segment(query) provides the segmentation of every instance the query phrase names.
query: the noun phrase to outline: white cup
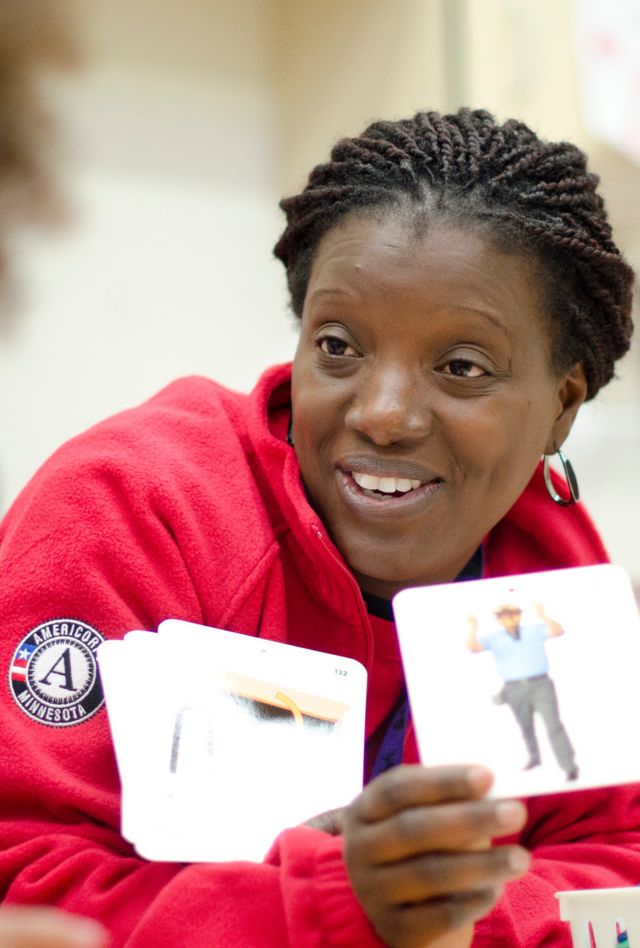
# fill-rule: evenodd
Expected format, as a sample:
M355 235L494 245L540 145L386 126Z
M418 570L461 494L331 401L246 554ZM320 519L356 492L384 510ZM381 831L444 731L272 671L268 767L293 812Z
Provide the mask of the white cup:
M560 904L560 919L569 922L574 948L591 948L592 944L589 929L590 924L597 948L640 948L640 887L618 888L555 892ZM628 940L617 941L616 921L621 931L626 931Z

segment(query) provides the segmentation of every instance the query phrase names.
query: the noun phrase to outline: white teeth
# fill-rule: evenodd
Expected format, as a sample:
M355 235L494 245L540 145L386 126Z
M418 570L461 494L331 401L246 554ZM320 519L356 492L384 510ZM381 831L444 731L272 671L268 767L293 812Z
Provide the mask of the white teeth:
M372 475L364 474L358 474L354 473L353 476L355 481L361 488L369 490L378 490L379 478Z
M418 479L401 478L391 477L379 477L369 474L352 472L352 476L355 481L362 489L391 494L398 492L406 493L419 487L422 482Z

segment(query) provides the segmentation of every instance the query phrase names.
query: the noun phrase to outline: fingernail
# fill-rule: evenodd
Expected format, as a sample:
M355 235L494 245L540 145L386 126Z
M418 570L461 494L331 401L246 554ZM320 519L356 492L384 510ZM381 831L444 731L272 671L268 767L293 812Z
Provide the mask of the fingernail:
M467 769L467 780L470 787L473 791L487 791L493 781L493 773L488 769L478 765L473 765Z
M522 874L528 870L531 861L528 853L521 849L514 849L509 855L509 864L514 873Z
M516 801L502 801L496 804L495 811L496 821L502 826L506 828L519 828L523 822L524 810L523 805Z

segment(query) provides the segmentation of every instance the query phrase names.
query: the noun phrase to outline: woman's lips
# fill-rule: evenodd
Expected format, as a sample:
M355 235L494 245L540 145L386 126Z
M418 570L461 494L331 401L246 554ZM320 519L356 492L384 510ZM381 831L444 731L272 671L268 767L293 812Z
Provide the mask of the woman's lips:
M347 471L339 468L335 472L339 491L342 498L349 506L362 513L396 516L405 513L412 513L432 502L433 498L444 488L444 481L438 477L427 480L420 478L406 478L390 474L385 475L354 471ZM385 490L379 491L370 488L376 481ZM410 481L410 486L406 490L406 481ZM419 485L414 487L416 480ZM390 491L395 486L397 490Z
M386 458L373 455L357 454L343 455L334 466L344 473L371 476L382 479L387 478L417 480L423 483L443 480L438 471L411 460Z

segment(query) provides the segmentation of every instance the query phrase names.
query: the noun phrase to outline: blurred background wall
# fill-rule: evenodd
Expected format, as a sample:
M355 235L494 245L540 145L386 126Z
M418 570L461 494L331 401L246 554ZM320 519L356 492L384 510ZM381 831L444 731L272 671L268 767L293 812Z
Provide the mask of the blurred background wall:
M598 130L588 113L585 80L593 77L594 55L605 73L616 64L622 39L640 41L637 2L609 0L605 10L627 16L624 34L608 35L606 24L593 31L587 0L236 0L75 0L70 6L84 60L81 70L64 78L48 76L42 90L59 119L64 144L60 158L70 210L69 224L56 235L25 233L19 238L22 300L18 312L1 324L0 394L4 408L0 454L0 507L4 509L36 468L59 443L111 412L138 402L178 375L198 372L248 390L263 367L291 357L296 339L279 264L270 255L282 225L278 198L302 186L308 172L341 134L354 134L375 117L400 117L421 108L453 109L462 104L487 107L501 117L521 117L545 137L568 138L585 147L602 179L618 241L636 267L640 267L640 62L632 102L638 124L638 156ZM640 434L640 358L637 345L620 369L620 379L583 411L566 447L579 475L582 491L614 556L640 581Z

